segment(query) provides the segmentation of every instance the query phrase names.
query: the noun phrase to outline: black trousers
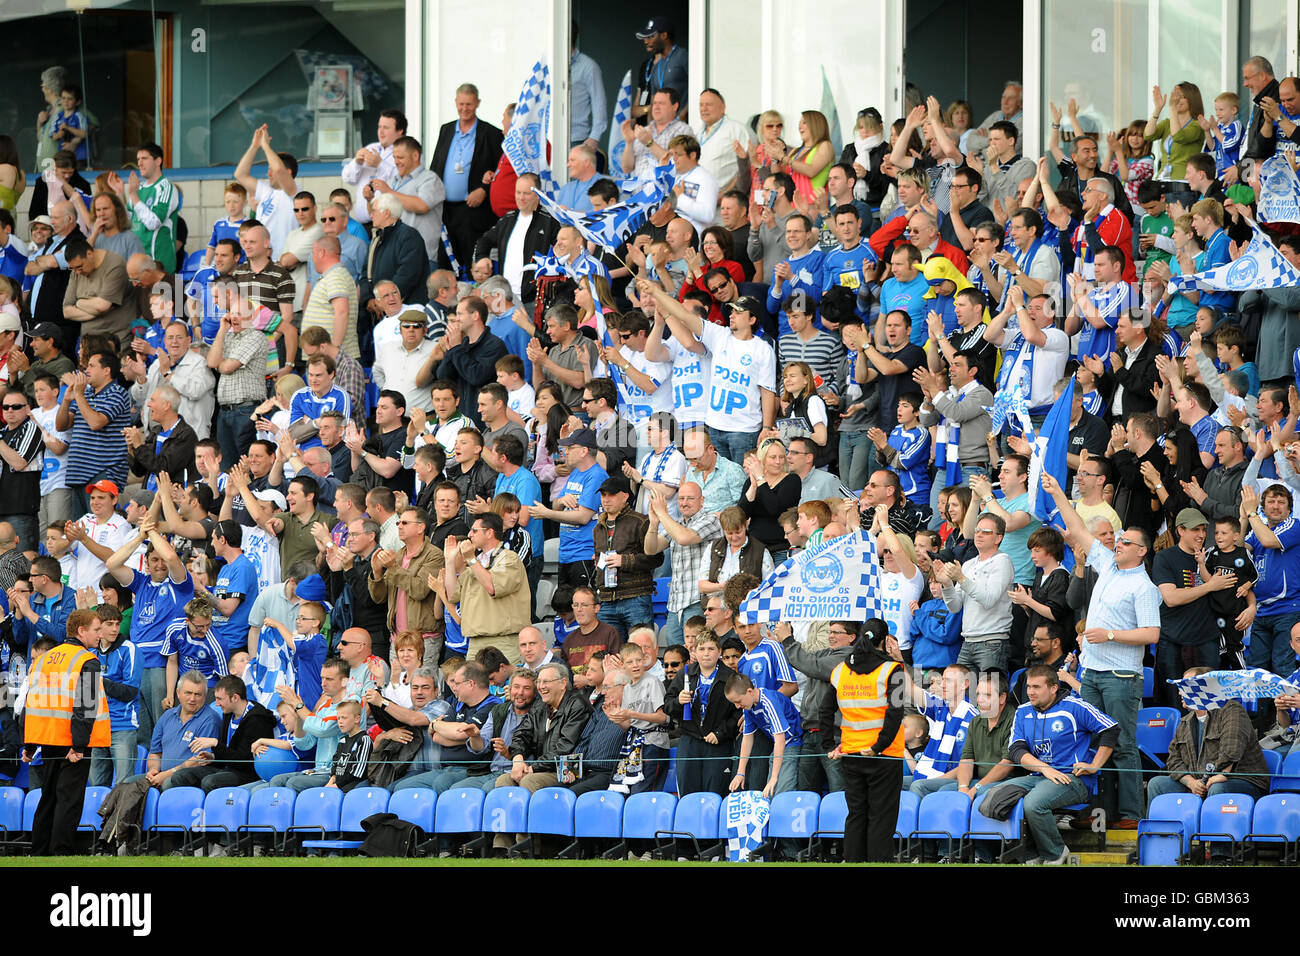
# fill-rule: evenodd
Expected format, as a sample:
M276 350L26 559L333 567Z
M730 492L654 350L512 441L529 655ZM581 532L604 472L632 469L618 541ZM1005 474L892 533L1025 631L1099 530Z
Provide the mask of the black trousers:
M887 862L893 859L893 835L895 831L903 773L903 760L896 758L870 758L846 754L843 759L843 777L848 814L845 823L844 862Z
M89 776L91 761L88 751L79 762L69 762L66 757L71 747L43 745L42 749L43 767L42 796L34 818L32 838L32 853L39 856L54 855L71 855L79 853L77 829L83 809L85 792Z

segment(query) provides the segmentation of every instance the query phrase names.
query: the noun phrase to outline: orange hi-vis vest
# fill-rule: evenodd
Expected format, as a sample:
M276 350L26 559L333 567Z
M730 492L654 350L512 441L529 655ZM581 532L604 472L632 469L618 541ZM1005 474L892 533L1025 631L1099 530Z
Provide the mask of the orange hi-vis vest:
M883 725L888 704L888 687L891 674L900 664L892 660L865 674L858 674L841 661L830 674L830 681L836 692L841 715L841 751L846 754L861 753L875 745ZM901 726L892 741L879 755L902 758L905 752Z
M68 747L72 745L72 719L82 667L89 661L96 659L96 655L86 648L64 642L37 658L29 674L29 689L24 710L25 724L25 743ZM96 674L96 713L89 743L89 747L108 747L111 743L111 724L101 675Z

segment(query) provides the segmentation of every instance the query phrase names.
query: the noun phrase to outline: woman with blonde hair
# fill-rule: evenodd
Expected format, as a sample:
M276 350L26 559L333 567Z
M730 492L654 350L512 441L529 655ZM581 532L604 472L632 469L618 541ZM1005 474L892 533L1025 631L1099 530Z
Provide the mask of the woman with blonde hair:
M751 171L751 200L761 205L757 195L765 178L776 171L789 152L787 145L782 138L783 118L776 110L765 110L758 119L756 140L747 147L736 141L734 148L738 156L748 158Z
M814 375L809 364L801 361L787 363L783 371L783 391L780 397L781 407L781 416L775 424L781 438L788 446L791 439L798 437L809 438L816 446L815 467L820 467L828 460L829 418L824 400L817 394Z
M424 648L424 639L420 633L412 630L402 630L394 638L392 644L392 665L390 682L381 691L382 697L406 708L411 708L411 682L422 663ZM442 680L437 682L441 689Z
M759 445L756 453L745 458L744 466L748 479L743 487L738 506L750 519L750 534L763 544L771 554L775 564L780 564L788 555L788 545L779 518L785 511L798 505L802 490L802 481L789 471L786 445L778 438L768 438Z

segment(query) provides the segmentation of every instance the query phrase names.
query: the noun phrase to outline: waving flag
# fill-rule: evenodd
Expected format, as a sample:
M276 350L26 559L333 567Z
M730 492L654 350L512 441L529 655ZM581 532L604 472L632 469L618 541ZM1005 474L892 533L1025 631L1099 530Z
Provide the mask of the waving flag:
M1194 677L1167 681L1178 689L1186 705L1193 709L1213 710L1221 707L1230 700L1253 700L1271 698L1284 694L1300 694L1300 689L1277 675L1262 669L1245 669L1234 671L1213 671Z
M1041 479L1044 472L1052 475L1063 489L1067 490L1070 421L1076 385L1072 375L1067 386L1054 403L1045 420L1041 431L1032 440L1032 452L1028 477L1029 509L1045 524L1064 530L1064 521L1053 497L1041 492Z
M808 549L784 561L742 602L735 619L743 623L779 621L834 620L862 621L881 616L880 595L880 569L875 543L865 531L858 531L832 539L820 546Z
M538 253L533 256L532 260L535 267L535 274L538 278L560 276L567 274L566 264L552 255Z
M1034 441L1034 432L1029 413L1024 373L1008 387L998 390L992 407L984 406L991 416L991 432L1000 434L1008 423L1018 424L1028 440Z
M840 120L832 91L824 65L821 69L823 85L820 110L828 121L832 151L832 155L839 156L842 148Z
M560 223L572 226L586 239L611 252L629 238L661 203L674 186L677 178L670 163L656 169L654 180L644 184L624 201L597 211L585 213L560 207L540 190L534 189L547 212Z
M518 174L535 173L541 178L543 192L554 194L556 187L546 160L546 144L548 136L551 98L549 67L540 59L534 66L520 93L510 127L503 140L502 149Z
M610 278L609 271L602 262L584 251L575 257L573 261L564 265L565 272L576 281L585 276L603 276L608 282Z
M627 70L621 83L615 104L615 108L609 131L607 153L611 170L620 169L623 150L627 146L622 133L622 124L631 118L632 93L631 70Z
M1289 159L1289 154L1280 152L1260 163L1260 178L1261 192L1258 204L1260 222L1300 222L1300 181Z
M1238 292L1252 290L1300 286L1300 273L1282 255L1254 221L1248 219L1253 229L1253 236L1246 248L1236 260L1200 273L1174 277L1170 280L1175 289L1182 291L1209 290Z

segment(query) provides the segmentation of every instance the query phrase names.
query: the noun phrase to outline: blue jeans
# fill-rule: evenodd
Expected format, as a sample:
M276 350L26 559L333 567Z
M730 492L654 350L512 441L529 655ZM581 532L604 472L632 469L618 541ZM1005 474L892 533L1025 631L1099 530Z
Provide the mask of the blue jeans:
M957 790L957 779L942 777L930 778L914 778L908 789L917 796L922 799L929 794L943 790Z
M963 640L956 663L978 671L999 670L1006 671L1009 646L1009 638L976 641Z
M667 611L665 624L659 637L659 646L666 647L683 643L684 629L684 623L693 616L702 615L702 611L698 601L679 611Z
M1237 793L1248 794L1257 800L1265 794L1266 788L1252 781L1240 778L1229 778L1227 781L1211 785L1208 789L1208 795L1212 796L1223 793ZM1163 775L1149 780L1147 791L1148 807L1158 796L1168 793L1190 793L1189 789L1179 781L1168 775Z
M867 435L867 431L853 432L842 432L839 437L839 473L844 484L850 491L860 491L867 483L874 458L872 451L874 447Z
M1006 781L1007 785L1015 786L1027 791L1024 801L1024 814L1030 840L1041 858L1051 860L1058 858L1066 847L1052 813L1054 809L1087 801L1090 795L1087 786L1081 778L1074 777L1065 785L1054 783L1039 775L1035 775Z
M1280 614L1256 617L1250 631L1250 642L1246 652L1246 662L1248 667L1265 669L1287 678L1296 668L1296 656L1290 645L1290 630L1300 619L1300 612L1288 612Z
M496 781L501 774L491 770L488 774L467 777L451 785L448 789L465 788L472 788L479 789L485 792L491 792L496 787ZM509 772L508 768L503 772Z
M390 788L392 792L417 787L428 787L440 795L468 776L468 769L464 767L450 767L406 776L395 782Z
M718 453L738 464L743 464L745 454L757 448L758 429L752 432L736 432L722 431L710 426L708 428L710 439Z
M619 633L622 640L626 642L629 629L637 624L653 623L653 597L648 595L602 603L597 615L598 619L614 627Z
M1136 742L1136 730L1142 694L1143 673L1123 671L1099 671L1088 668L1082 679L1081 696L1089 703L1117 722L1119 730L1118 740L1109 764L1118 772L1117 793L1117 808L1120 818L1138 820L1142 814L1141 787L1141 764ZM1103 771L1102 783L1109 783L1111 776Z
M93 748L91 754L92 759L89 780L89 786L109 786L115 779L118 784L133 775L137 756L137 730L132 730L112 731L110 746Z
M238 462L240 455L247 450L255 434L255 428L250 416L258 403L251 403L229 406L223 405L218 412L216 438L221 448L223 469L227 470Z
M151 742L154 728L164 712L160 703L167 695L165 667L142 668L140 689L138 700L138 717L139 721L138 740L147 744Z
M773 791L773 795L795 790L797 785L800 760L800 744L792 745L787 744L783 753L781 766L778 773L776 786Z

